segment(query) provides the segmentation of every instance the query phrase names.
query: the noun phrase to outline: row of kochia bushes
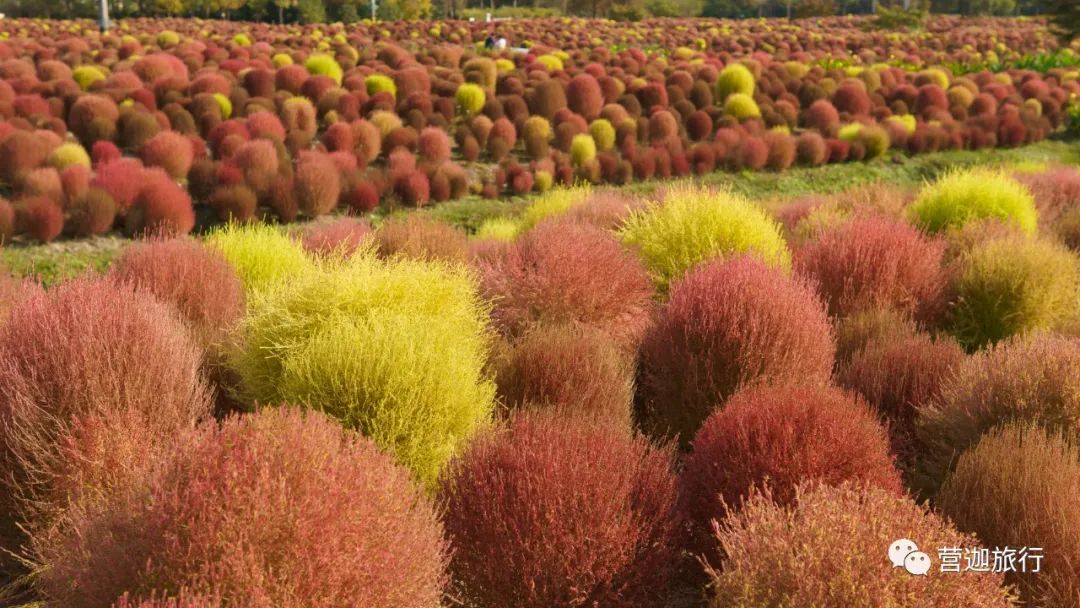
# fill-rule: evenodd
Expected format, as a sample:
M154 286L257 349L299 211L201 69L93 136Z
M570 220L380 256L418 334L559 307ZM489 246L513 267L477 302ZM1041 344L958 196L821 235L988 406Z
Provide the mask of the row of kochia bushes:
M0 475L6 572L21 579L24 596L52 606L435 606L442 600L472 606L665 606L698 596L715 606L1009 605L1017 595L1035 606L1067 606L1078 589L1080 477L1076 422L1080 408L1078 170L1027 167L1011 175L991 169L949 174L911 197L884 186L784 204L773 214L728 192L677 184L647 200L583 189L552 192L516 216L490 219L475 236L421 214L391 218L376 229L355 217L317 223L294 235L270 226L230 226L205 240L166 239L132 243L104 276L81 277L47 289L11 278L0 284ZM1042 546L1041 574L909 574L889 569L884 552L895 538L911 538L921 547Z
M1013 147L1041 140L1062 126L1080 90L1080 71L1068 69L957 72L940 64L942 55L960 66L972 52L951 38L974 34L934 33L919 47L912 38L871 36L857 59L837 58L833 39L780 46L767 29L748 27L746 50L696 44L648 54L635 45L617 52L601 40L572 40L560 47L533 46L528 53L481 51L461 44L425 45L359 28L313 30L308 37L289 38L285 29L261 28L252 32L166 29L166 22L140 21L115 34L80 34L58 25L59 35L36 35L40 23L0 24L12 37L0 41L0 204L0 243L16 235L42 241L122 230L131 235L161 231L180 235L209 223L312 219L338 209L364 214L378 207L417 207L472 195L490 198L531 193L580 182L622 184L718 171L775 171L946 150ZM1035 52L1050 38L1042 24L1018 23L1019 47ZM807 23L782 26L782 38L849 26ZM978 34L979 55L995 53ZM939 47L927 58L914 51Z

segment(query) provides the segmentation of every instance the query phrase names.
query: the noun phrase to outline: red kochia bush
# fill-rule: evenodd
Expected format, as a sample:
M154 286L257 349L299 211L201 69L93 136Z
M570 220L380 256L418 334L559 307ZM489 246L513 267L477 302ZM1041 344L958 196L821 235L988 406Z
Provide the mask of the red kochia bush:
M512 409L534 406L559 409L566 415L584 416L607 420L629 430L631 426L631 405L633 389L633 377L629 359L614 341L599 331L563 325L537 327L524 336L496 366L496 381L501 402Z
M236 272L221 254L202 245L194 240L179 238L175 239L154 239L130 244L111 267L111 274L118 280L150 293L175 307L193 330L203 347L218 344L244 312L244 293Z
M13 524L23 525L35 542L45 539L60 513L84 492L105 493L137 470L154 451L171 443L179 432L210 413L210 392L200 374L201 357L197 346L176 312L154 297L104 278L80 278L25 297L10 310L8 323L0 327L0 491L4 549L19 551ZM110 603L120 592L103 601Z
M677 433L683 442L689 442L707 416L741 386L759 383L811 386L826 383L833 368L834 344L824 307L809 285L745 255L728 261L713 262L698 267L672 286L670 298L643 344L639 374L639 399L646 425L659 434Z
M17 201L14 206L17 232L26 234L43 243L50 242L62 233L64 222L63 211L55 200L46 196L33 196Z
M792 504L798 483L807 482L835 485L848 481L873 485L897 494L902 492L899 475L891 457L885 431L868 405L855 396L830 387L754 387L735 393L723 408L710 416L695 437L680 478L679 509L690 529L687 548L694 553L703 554L715 564L717 556L710 521L723 519L729 509L736 509L755 490L769 489L772 499L782 505Z
M797 250L794 257L795 268L814 282L828 306L831 315L844 316L877 307L887 307L924 318L933 315L940 306L946 279L942 264L944 241L930 239L905 222L876 216L867 216L854 219L824 230Z
M415 259L461 262L467 258L468 252L467 234L462 229L423 214L410 213L400 217L393 217L384 222L374 234L377 251L380 256L387 257L398 255Z
M140 149L140 156L146 165L161 167L174 179L182 179L186 177L194 159L194 152L191 141L183 135L174 131L161 131L145 142Z
M318 255L329 255L335 253L348 256L352 254L370 237L372 230L370 223L366 220L353 218L341 218L334 221L314 224L305 231L302 243L305 250Z
M432 505L405 470L368 440L321 415L284 406L230 419L178 438L150 481L98 504L83 504L72 515L74 534L45 546L43 555L51 566L40 584L48 598L70 608L89 608L107 605L126 590L139 596L160 589L220 593L223 602L233 606L301 606L324 608L348 605L408 608L438 605L442 592L446 554L442 530Z
M418 143L418 150L421 158L429 162L437 164L449 160L451 152L451 142L445 130L437 127L430 127L423 129L420 133Z
M195 217L191 197L186 191L161 170L143 171L143 182L133 205L126 215L126 230L131 235L152 234L167 236L177 236L189 233L195 225Z
M604 97L597 79L588 73L582 73L573 77L566 86L566 96L569 108L589 121L593 120L599 116L604 104Z
M847 362L840 366L837 375L840 384L863 395L888 424L895 454L909 456L917 412L940 398L943 383L965 359L964 351L955 341L947 337L934 339L924 333L917 333L906 336L873 339Z
M519 336L535 325L563 323L590 327L603 331L625 346L632 348L639 343L650 323L653 284L639 259L625 249L605 230L581 224L549 220L529 231L497 258L480 262L481 291L494 301L493 320L500 331L509 336Z
M440 494L448 536L454 551L450 567L462 597L474 605L543 608L562 606L648 607L662 605L661 597L676 559L672 543L674 487L670 452L617 428L560 417L547 412L524 412L513 417L507 429L489 432L476 438L448 468L443 479Z
M309 151L301 154L296 166L294 188L297 203L301 212L310 218L314 218L329 212L337 205L340 194L340 173L332 158L326 154L313 151Z
M211 596L202 596L182 593L175 597L170 597L166 595L151 594L150 599L135 600L127 592L112 604L111 608L221 608L221 601Z
M111 195L119 212L125 212L134 202L143 184L142 175L144 171L143 165L138 159L130 158L120 158L115 160L106 161L96 166L94 178L92 179L91 186L99 188Z

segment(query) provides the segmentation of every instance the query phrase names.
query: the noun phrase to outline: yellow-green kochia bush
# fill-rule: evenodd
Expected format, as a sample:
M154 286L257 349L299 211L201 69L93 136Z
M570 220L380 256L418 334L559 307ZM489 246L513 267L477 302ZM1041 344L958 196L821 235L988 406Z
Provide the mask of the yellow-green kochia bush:
M313 262L298 242L290 238L279 228L265 224L252 224L246 225L230 224L217 230L208 237L208 245L219 250L236 271L247 293L263 289L286 277L309 268Z
M1076 313L1080 304L1080 260L1064 246L1055 243L1016 236L994 239L976 246L961 262L961 268L954 282L956 301L951 314L952 330L959 341L971 350L1006 338L1036 330L1053 329Z
M670 190L663 201L654 202L643 210L633 212L625 222L620 232L623 242L639 251L661 289L702 261L715 258L726 258L740 254L750 254L770 266L788 270L791 266L791 256L778 224L756 205L729 191L715 191L692 186L681 186Z
M919 227L929 232L933 232L962 227L970 221L985 219L996 219L1015 225L1028 234L1033 234L1037 227L1037 212L1033 196L1020 182L997 170L980 168L971 170L950 173L932 184L925 186L909 209L909 217Z
M254 296L239 330L243 345L229 361L240 379L241 397L263 404L295 403L319 410L364 433L414 471L426 483L431 484L462 441L488 422L493 412L495 385L483 372L488 344L487 311L478 296L473 277L460 265L400 258L381 260L366 250L347 259L320 262Z

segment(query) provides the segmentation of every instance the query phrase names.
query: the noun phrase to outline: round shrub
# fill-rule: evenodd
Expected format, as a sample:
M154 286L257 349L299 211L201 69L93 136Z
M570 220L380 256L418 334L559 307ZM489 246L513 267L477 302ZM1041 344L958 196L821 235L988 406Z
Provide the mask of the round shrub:
M300 246L277 227L257 223L248 225L230 224L222 227L210 234L207 240L208 245L220 252L234 269L239 277L246 293L250 296L254 292L266 289L307 269L312 262Z
M513 344L508 353L496 359L495 368L499 401L512 410L534 407L556 408L568 415L605 420L630 430L633 381L631 362L617 343L600 331L565 324L539 325Z
M662 202L655 202L641 210L633 212L626 220L620 232L623 242L639 252L658 284L663 288L697 264L705 260L746 253L757 256L770 266L788 269L791 263L790 254L778 226L764 211L736 194L726 191L711 191L695 187L680 186L669 189Z
M796 250L794 257L794 269L812 280L828 306L831 315L843 316L878 307L887 307L912 315L929 316L940 304L946 280L942 264L944 242L931 240L912 227L902 222L877 216L866 216L857 218L826 228Z
M1075 314L1080 291L1080 260L1064 246L1052 242L1005 236L978 243L960 262L960 269L952 287L956 300L949 314L950 329L960 342L969 348L978 348L1011 336L1036 330L1053 328Z
M95 167L95 174L90 186L102 189L110 195L116 204L118 211L124 212L133 205L143 184L143 177L144 169L141 162L137 159L129 158L120 158L115 160L104 162Z
M598 150L603 151L608 151L614 148L616 140L616 133L614 128L611 123L604 119L595 119L589 126L589 132L595 143Z
M9 184L15 184L22 175L31 170L38 167L45 162L50 152L49 147L40 137L29 131L18 130L9 134L0 141L0 179Z
M861 394L888 424L894 452L906 460L912 456L912 444L917 413L940 399L943 385L965 358L964 352L957 342L945 337L935 339L924 333L911 334L869 339L863 347L839 364L836 376L838 384Z
M64 227L67 232L77 237L84 237L101 234L111 229L116 219L117 207L113 197L103 190L91 187L84 195L69 202L67 206Z
M51 166L59 170L76 165L88 168L91 166L91 160L84 147L76 143L70 142L61 145L56 148L49 154L48 161Z
M922 189L909 211L911 220L926 231L934 232L961 227L969 222L982 219L998 219L1014 224L1028 234L1033 234L1037 227L1037 213L1033 197L1023 185L999 171L983 169L952 172Z
M50 600L75 608L107 605L125 591L148 595L156 589L218 594L230 605L247 606L260 604L323 607L351 604L394 607L436 605L441 598L447 549L433 504L411 480L408 472L371 443L323 416L284 408L228 419L220 426L210 425L180 440L146 487L135 486L99 504L86 504L73 515L75 534L44 549L51 567L41 584Z
M900 478L891 456L884 428L864 401L833 387L754 387L738 392L729 399L723 409L710 415L694 437L691 454L686 458L679 485L679 511L689 526L688 549L719 565L711 521L723 519L729 509L735 510L755 491L768 490L771 498L779 504L787 506L795 501L797 485L804 482L837 485L849 481L881 488L897 495L902 495Z
M154 234L164 236L175 236L187 234L195 227L195 215L190 195L167 175L162 171L156 170L153 172L147 171L143 173L143 182L133 203L126 216L126 231L132 235Z
M517 414L506 429L480 435L451 463L440 487L447 536L454 549L450 567L462 597L476 605L533 608L580 605L615 606L660 606L660 598L677 560L672 541L674 488L670 453L616 427L538 412Z
M366 220L353 218L340 218L333 221L314 224L305 230L302 243L305 250L314 255L325 256L337 255L344 256L349 256L355 253L364 243L369 241L372 230L370 223Z
M214 209L220 221L224 222L247 223L255 220L255 214L258 201L256 193L244 184L220 186L212 194L209 201L209 206Z
M599 116L604 104L604 97L597 79L588 73L580 73L572 78L566 85L566 94L569 109L591 122Z
M647 425L658 435L677 434L684 444L689 442L707 416L737 390L751 384L796 385L812 386L826 383L832 373L834 346L825 310L810 286L745 255L728 260L719 260L698 267L672 286L670 298L643 342L638 380L640 408Z
M83 277L28 294L10 309L7 323L0 327L0 493L0 538L6 551L37 561L20 542L27 533L32 544L69 535L59 521L66 510L85 496L103 496L139 475L145 459L171 444L177 435L210 413L210 391L200 373L201 353L177 314L157 298L106 278Z
M407 214L397 217L393 217L382 223L374 234L377 253L381 256L387 258L398 256L418 260L460 262L466 259L468 250L467 237L464 231L457 227L422 214Z
M914 321L908 316L890 309L879 308L857 313L849 317L834 319L837 348L836 358L839 363L849 362L854 354L876 341L902 340L916 334L918 329Z
M955 470L946 480L937 499L938 507L960 530L974 534L988 545L1000 547L1040 547L1043 555L1038 573L1009 573L1005 580L1019 586L1023 599L1035 606L1064 606L1074 601L1080 590L1080 533L1073 524L1080 515L1080 453L1075 442L1032 425L1010 424L990 432L971 449L960 456Z
M777 506L768 496L756 496L721 523L716 542L725 556L720 569L713 573L711 607L741 606L759 608L770 606L900 606L924 603L928 606L973 605L1004 608L1015 604L1001 574L969 572L943 573L933 566L927 576L912 576L901 568L892 568L887 558L887 548L898 539L911 538L925 551L932 552L939 547L979 549L976 539L958 532L949 522L909 499L877 488L817 486L801 488L796 507Z
M451 155L451 143L448 135L443 129L436 127L427 127L420 132L418 143L418 151L421 158L426 161L437 164L448 161Z
M735 118L739 121L748 119L761 117L761 112L759 107L755 100L751 96L739 93L734 93L728 97L724 103L723 108L724 113Z
M960 454L977 442L982 435L992 428L1008 422L1034 422L1053 432L1065 433L1071 438L1080 437L1080 347L1080 340L1047 335L1038 335L1023 339L1013 339L973 355L961 363L942 385L940 398L919 412L916 431L919 454L914 480L918 488L927 496L933 496Z
M604 230L585 225L553 220L548 220L525 232L515 243L494 259L478 262L482 294L494 303L491 315L496 328L508 336L521 336L537 325L571 324L600 330L621 344L631 348L637 344L650 324L652 285L640 261L622 247L617 240Z
M329 155L313 151L302 153L296 165L294 176L294 193L300 211L309 218L316 218L333 210L337 205L341 193L340 172L333 160Z
M139 600L132 598L130 594L126 592L112 604L111 608L221 608L221 600L211 595L204 596L182 592L175 597L170 597L166 594L151 593L148 598Z
M243 288L235 271L219 252L190 239L157 239L137 242L127 246L111 267L110 274L120 282L132 285L138 289L152 294L160 300L174 306L192 329L200 344L205 347L219 346L243 314L245 303Z
M15 217L16 232L25 234L42 243L47 243L60 236L63 229L64 221L64 212L55 200L47 196L32 196L16 201L13 206Z
M393 78L382 74L371 74L364 79L365 90L369 96L373 96L379 93L387 93L394 97L397 95L397 86Z
M194 159L194 152L191 141L186 137L174 131L161 131L145 142L140 149L140 156L146 165L160 167L166 171L173 179L180 180L186 178Z
M336 84L341 85L343 72L341 67L332 56L325 54L313 54L305 60L304 65L305 69L312 75L325 76L331 78Z
M462 114L468 117L478 114L483 108L486 102L486 94L483 88L478 85L470 83L465 83L458 86L455 95L456 104Z
M596 158L597 148L596 143L591 135L583 134L578 134L573 137L570 148L570 153L571 159L575 166L581 167L591 162Z
M249 314L239 328L244 345L230 360L239 378L243 397L256 403L299 403L326 413L368 436L414 471L423 482L431 484L459 444L485 423L491 414L495 386L483 376L487 337L485 313L468 272L457 266L398 257L384 261L363 253L337 263L312 266L271 287L249 303Z
M722 101L733 95L738 94L752 97L755 89L755 80L752 72L744 65L740 63L734 63L725 67L720 73L716 81L716 91L717 99Z
M813 167L822 165L826 163L828 159L828 150L827 145L823 137L817 133L808 131L799 135L796 139L796 158L799 164Z

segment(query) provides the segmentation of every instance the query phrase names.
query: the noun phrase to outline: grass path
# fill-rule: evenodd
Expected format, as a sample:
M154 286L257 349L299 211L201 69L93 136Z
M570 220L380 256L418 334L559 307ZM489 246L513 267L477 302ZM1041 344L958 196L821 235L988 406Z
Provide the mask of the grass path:
M1010 165L1020 163L1051 163L1080 164L1080 140L1051 140L1020 148L979 151L953 151L909 157L901 156L868 163L855 163L793 169L780 173L714 173L693 179L703 184L730 188L755 200L785 200L809 194L826 194L845 190L860 184L879 181L911 189L954 168L991 165ZM0 249L0 262L19 276L38 276L46 285L90 270L102 271L128 242L123 236L112 235L81 240L64 240L44 245L14 243ZM515 215L528 204L528 197L493 200L472 197L435 206L424 212L472 231L488 218ZM625 190L635 194L646 195L671 182L651 181L627 186Z

